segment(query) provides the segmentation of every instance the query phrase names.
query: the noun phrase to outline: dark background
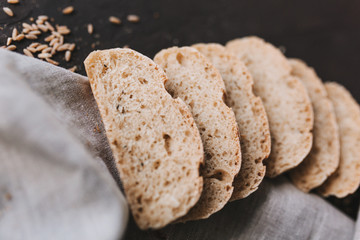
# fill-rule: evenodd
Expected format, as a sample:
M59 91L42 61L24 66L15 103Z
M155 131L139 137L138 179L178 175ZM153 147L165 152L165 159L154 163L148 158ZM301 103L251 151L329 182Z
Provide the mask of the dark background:
M44 14L54 18L56 23L67 25L73 32L65 38L69 41L77 43L78 49L74 52L72 61L67 64L61 63L65 67L70 67L75 64L79 66L79 73L85 74L82 62L92 49L90 44L97 43L96 49L119 47L126 45L152 58L159 50L175 45L183 46L201 42L217 42L223 44L234 38L250 35L257 35L278 46L284 46L287 57L296 57L305 60L309 65L314 67L321 78L325 81L337 81L345 85L360 102L360 90L358 83L358 69L360 65L360 0L337 0L317 1L307 0L299 1L277 0L233 0L229 1L183 0L179 1L159 0L154 1L148 0L78 0L74 1L44 0L20 0L20 4L11 7L15 13L15 17L10 18L1 11L0 16L0 26L5 28L0 33L0 44L4 45L6 36L18 21L28 21L29 17ZM125 18L129 14L138 14L142 20L138 23L128 23ZM69 5L75 6L75 13L65 17L60 10ZM123 22L120 26L109 24L108 17L112 15L119 17ZM94 34L90 36L85 28L88 23L92 23L95 29ZM7 4L5 0L0 2L0 8ZM159 18L154 18L154 14L158 14Z
M47 15L54 18L55 22L60 25L67 25L73 32L65 38L67 42L74 42L78 45L69 63L64 62L62 53L53 58L61 62L60 66L68 68L77 65L79 74L85 74L82 62L93 49L90 45L95 44L95 49L102 49L120 47L127 45L151 58L161 49L176 45L181 46L189 45L200 42L215 42L223 44L232 39L249 35L257 35L285 50L286 56L300 58L316 69L319 76L325 81L336 81L346 86L360 103L359 73L360 63L360 1L353 0L321 1L306 0L300 1L276 0L241 0L221 1L191 0L173 1L159 0L155 1L145 0L112 1L108 0L78 0L74 1L36 0L21 0L19 5L8 5L5 0L0 2L0 7L9 6L15 13L14 17L10 18L1 11L0 18L0 45L4 45L14 26L20 26L22 22L29 22L30 16L35 18L39 15ZM341 200L332 198L329 200L355 219L359 198L358 193ZM137 14L141 19L139 23L131 23L126 20L127 14ZM108 16L117 16L122 20L122 24L117 26L108 22ZM74 13L64 16L60 10L70 5L75 7ZM88 35L86 25L91 22L94 26L94 35ZM29 45L30 41L26 40L18 44L18 52L22 52L22 47Z

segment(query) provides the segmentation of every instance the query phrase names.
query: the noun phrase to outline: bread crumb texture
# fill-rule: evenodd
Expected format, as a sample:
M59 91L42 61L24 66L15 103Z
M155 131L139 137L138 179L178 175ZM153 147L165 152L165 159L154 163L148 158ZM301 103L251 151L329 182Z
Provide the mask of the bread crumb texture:
M190 112L184 103L179 99L173 99L164 88L164 84L167 80L165 73L150 59L130 49L112 49L101 51L93 51L84 62L93 93L97 102L105 127L107 136L116 161L127 199L136 222L141 229L160 228L186 214L189 210L198 200L202 191L203 181L199 174L199 168L203 160L203 149L200 136Z
M235 200L247 197L248 195L257 190L259 185L264 177L266 169L262 161L269 156L271 147L269 125L264 107L260 98L254 95L253 90L253 80L251 74L243 63L235 56L229 53L223 45L212 43L214 44L197 44L192 46L202 53L219 71L223 79L226 90L226 103L234 112L239 127L242 157L241 169L239 173L235 178L233 183L234 189L231 200Z
M220 74L216 68L201 54L196 49L189 47L184 47L180 48L175 47L163 50L155 56L155 62L163 68L169 79L164 85L174 98L180 98L187 104L190 109L200 133L203 142L205 154L205 165L202 169L201 173L204 178L204 191L199 201L196 205L181 221L200 219L206 218L218 211L227 203L230 198L233 191L232 185L234 178L238 173L241 165L241 152L236 121L234 113L225 103L225 86Z
M247 67L253 77L254 83L254 93L261 98L265 108L269 122L271 138L271 152L269 158L265 160L266 166L266 175L270 177L275 177L282 173L299 165L310 151L312 144L313 112L310 100L305 88L297 77L291 75L291 67L285 56L276 48L272 45L257 37L245 37L245 38L233 40L227 43L226 47L228 51L237 56Z

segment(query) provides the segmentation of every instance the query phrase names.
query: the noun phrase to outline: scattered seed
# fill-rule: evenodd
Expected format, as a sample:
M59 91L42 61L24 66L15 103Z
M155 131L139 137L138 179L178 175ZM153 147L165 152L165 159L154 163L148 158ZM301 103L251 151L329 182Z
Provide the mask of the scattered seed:
M18 32L17 28L14 28L12 32L12 37L14 40L17 36L18 34Z
M8 36L6 45L9 46L11 43L12 42L12 38L10 36L9 38Z
M113 23L114 24L119 24L117 25L121 24L121 21L118 17L112 16L109 17L109 22Z
M22 33L26 34L30 32L31 30L27 28L23 28Z
M126 45L123 46L123 48L130 48L130 46L126 44Z
M55 46L53 45L59 41L60 40L56 38L55 38L51 40L49 44L51 46Z
M73 67L67 69L73 72L75 72L77 70L77 66L73 66Z
M15 45L11 45L5 48L8 50L9 50L13 51L16 50L16 46Z
M87 30L90 35L93 33L93 25L92 24L88 24L87 26Z
M13 11L9 8L7 7L3 7L3 10L7 15L11 17L15 15L14 14Z
M41 44L37 42L33 42L35 43L32 43L28 46L30 47L34 47L35 48L39 46Z
M34 30L38 30L38 28L36 24L34 23L31 25L33 31Z
M65 55L65 59L68 63L70 61L71 57L71 52L70 51L66 51Z
M59 42L61 46L64 42L64 37L62 36L60 36L59 41Z
M40 15L39 17L38 15L38 19L43 21L47 21L48 20L48 16L44 15Z
M27 23L22 23L22 25L24 29L28 29L33 30L31 25Z
M45 25L50 31L54 32L55 30L53 26L47 21L46 20Z
M37 25L40 25L44 23L44 21L40 19L37 19L36 22Z
M28 19L32 22L35 20L33 19L35 18L31 17Z
M47 48L49 46L45 44L41 44L43 45L39 45L36 49L36 51L41 51Z
M33 53L36 53L37 51L35 47L29 47L31 46L27 47L27 51L28 50Z
M68 43L61 45L57 48L57 51L65 51L69 49L70 45L71 44L66 44Z
M38 53L38 58L43 59L47 58L51 58L53 56L49 53L40 53L39 55Z
M91 46L92 49L95 49L96 45L95 43L92 43Z
M8 0L6 1L10 4L18 4L19 2L19 0Z
M41 31L37 30L29 32L29 35L40 35L41 33Z
M45 53L50 53L52 51L52 47L48 47L44 49L40 52ZM51 55L52 55L52 54L51 53Z
M56 37L60 38L61 36L61 34L55 31L53 31L52 34L53 35Z
M17 36L14 40L16 41L20 41L24 39L25 35L22 33L18 35Z
M56 42L52 48L51 53L53 56L55 54L57 50L60 45L58 42L57 43Z
M37 36L36 35L28 34L24 36L26 37L25 38L32 40L38 39L37 38Z
M70 33L71 32L70 29L69 29L65 26L59 26L61 27L57 27L57 31L59 34L66 35Z
M140 17L137 15L135 15L131 14L127 16L127 19L129 22L136 23L140 21Z
M38 27L42 32L47 32L48 30L48 29L45 25L41 24L39 24Z
M71 51L75 51L74 50L76 46L75 43L71 43L68 49Z
M23 51L25 55L30 57L34 57L32 53L27 49L23 49Z
M53 60L49 58L45 58L47 62L48 62L54 65L59 65L59 62Z
M56 37L54 35L51 35L47 37L43 40L47 42L53 41L52 40Z
M74 7L73 6L69 6L65 8L62 10L62 12L64 15L68 15L72 13L74 11Z

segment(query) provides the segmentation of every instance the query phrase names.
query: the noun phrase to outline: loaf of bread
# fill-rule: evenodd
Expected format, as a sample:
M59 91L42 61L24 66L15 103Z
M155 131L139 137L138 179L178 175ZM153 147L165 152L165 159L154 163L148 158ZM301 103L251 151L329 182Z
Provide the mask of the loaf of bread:
M173 97L180 97L189 106L201 136L203 142L205 154L205 165L201 172L204 179L204 190L199 201L181 221L200 219L206 218L221 209L229 200L233 191L232 185L234 178L239 171L241 162L241 151L239 141L237 125L233 111L224 103L225 93L225 86L220 74L217 70L206 58L193 48L187 47L180 48L174 47L159 52L154 58L155 62L163 68L169 79L164 86Z
M269 156L271 144L270 139L270 134L267 117L264 107L260 98L254 95L253 90L253 82L252 77L245 65L235 56L227 53L225 48L219 44L197 44L192 46L202 53L219 71L225 84L226 92L226 103L234 112L239 127L242 158L240 173L235 178L233 183L234 189L232 196L230 200L235 200L247 197L250 194L258 189L258 187L265 175L265 167L262 161Z
M270 177L275 177L282 173L295 167L302 162L311 149L312 143L313 112L310 100L305 88L302 84L299 79L291 75L291 67L285 56L275 47L261 39L256 37L245 37L245 38L233 40L227 43L226 47L228 51L237 56L240 60L244 62L254 79L254 93L262 99L268 118L271 136L271 152L269 158L265 161L266 165L266 175Z
M309 154L302 163L290 172L290 176L294 184L305 193L321 185L336 169L338 167L340 155L340 148L338 128L334 111L334 108L330 100L328 99L326 90L322 82L316 74L315 71L300 60L296 59L289 59L292 69L292 74L300 79L307 90L312 103L314 114L313 145Z
M112 49L92 52L85 60L85 66L92 90L100 111L104 124L109 142L115 158L128 202L135 220L141 229L154 228L160 228L184 215L195 205L199 198L202 190L203 182L199 174L199 168L203 161L203 149L200 136L190 112L184 102L179 99L173 99L164 88L164 84L167 80L165 73L150 59L130 49Z
M319 189L320 193L325 196L328 196L332 195L340 198L352 193L354 193L359 186L360 182L360 108L357 102L352 97L350 93L342 86L336 83L326 83L325 85L328 95L334 106L336 118L339 127L340 149L340 161L337 169L325 182Z

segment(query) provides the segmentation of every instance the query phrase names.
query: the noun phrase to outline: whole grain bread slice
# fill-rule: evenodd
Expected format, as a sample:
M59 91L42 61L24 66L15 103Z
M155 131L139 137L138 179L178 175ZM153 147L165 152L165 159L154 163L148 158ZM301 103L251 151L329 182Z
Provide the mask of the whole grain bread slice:
M331 175L319 189L319 191L322 195L327 196L333 195L339 198L347 196L349 194L354 193L359 186L360 182L360 108L358 104L344 87L334 82L332 83L325 83L325 87L327 91L328 95L334 106L336 118L339 127L340 147L340 159L339 166L335 172Z
M291 75L291 67L285 56L276 48L272 45L257 37L245 37L245 38L233 40L227 43L226 48L244 62L253 77L254 83L254 93L262 99L268 118L270 128L271 140L271 152L269 158L265 161L266 165L266 175L270 177L274 177L282 173L295 167L302 162L311 149L312 143L313 112L310 100L305 88L302 84L299 79Z
M206 218L222 208L230 198L233 191L232 183L235 176L239 171L241 163L241 152L237 126L235 117L233 112L224 102L225 89L223 81L220 74L210 62L194 48L186 47L179 48L173 47L159 52L155 57L155 62L163 68L169 79L165 85L166 89L175 97L180 97L190 108L203 142L205 154L205 165L201 172L204 179L204 191L199 201L181 221L200 219Z
M179 99L173 99L163 86L167 79L163 70L150 59L130 49L111 49L102 51L94 51L85 59L85 66L94 96L97 102L104 124L109 142L115 158L128 202L135 220L141 229L154 228L160 228L186 214L189 210L198 200L202 191L203 181L199 174L199 168L203 160L203 149L200 136L190 112L184 102Z
M236 200L246 197L258 189L258 187L265 175L265 167L262 161L269 156L271 146L269 126L265 110L260 98L254 95L253 90L253 82L251 74L246 67L237 57L226 52L225 47L219 44L197 44L192 46L202 53L219 70L224 82L226 90L226 103L234 112L238 124L240 135L240 142L242 157L241 168L239 173L235 178L233 183L234 189L232 196L230 200Z
M314 112L313 145L309 154L302 163L290 172L290 176L294 184L305 193L319 186L335 171L339 164L340 154L340 145L339 140L338 127L332 103L327 96L326 90L322 82L316 74L315 71L300 60L296 59L289 59L292 69L292 74L300 79L307 90L311 100Z

